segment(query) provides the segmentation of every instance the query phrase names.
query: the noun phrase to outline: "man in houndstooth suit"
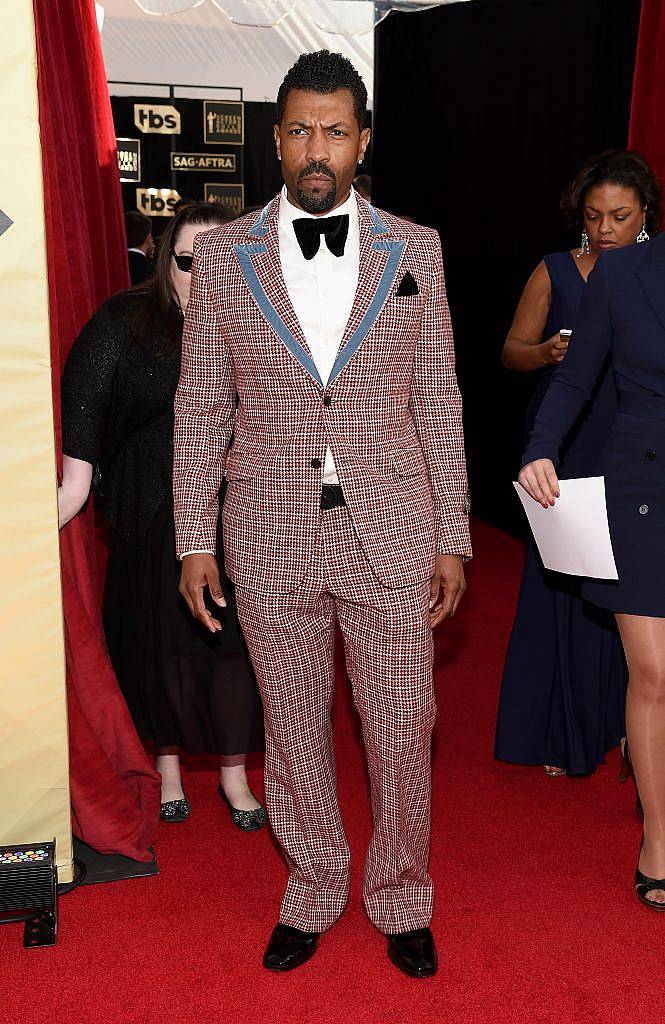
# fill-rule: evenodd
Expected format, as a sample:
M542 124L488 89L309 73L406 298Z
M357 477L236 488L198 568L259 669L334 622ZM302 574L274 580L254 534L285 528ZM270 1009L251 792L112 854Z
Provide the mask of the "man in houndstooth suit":
M238 611L260 685L266 720L266 793L271 822L291 872L278 921L263 959L266 968L284 971L300 965L314 953L318 938L345 909L349 886L349 851L338 806L330 720L335 619L343 634L347 667L362 724L371 783L374 829L365 865L364 902L369 918L388 938L388 955L401 970L420 978L434 974L438 965L430 929L434 891L428 869L430 821L430 741L435 712L432 684L432 627L454 612L464 589L463 560L470 556L466 478L460 404L439 239L435 232L376 210L350 188L370 138L364 122L367 91L348 60L325 51L300 57L279 89L275 138L286 187L263 211L200 235L195 246L192 285L183 338L182 369L176 400L174 487L178 554L183 560L181 590L194 614L212 631L222 627L203 603L206 585L219 606L224 603L215 556L218 493L225 473L228 483L222 516L226 570L236 586Z

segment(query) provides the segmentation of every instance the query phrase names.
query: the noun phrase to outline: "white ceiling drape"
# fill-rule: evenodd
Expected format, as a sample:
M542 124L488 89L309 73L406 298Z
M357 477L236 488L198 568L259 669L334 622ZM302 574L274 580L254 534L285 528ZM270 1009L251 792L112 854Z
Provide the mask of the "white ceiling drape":
M437 3L462 2L466 0L387 0L375 3L364 0L98 0L104 14L101 37L108 79L112 81L155 82L203 87L199 95L210 95L210 88L218 86L242 87L246 100L273 101L285 73L301 53L327 48L346 55L361 74L371 97L373 81L373 26L392 7L414 10ZM112 94L140 92L135 87L110 86Z
M101 38L108 80L187 84L205 87L226 86L243 88L245 100L262 102L275 100L277 90L286 72L301 53L326 48L343 52L352 61L371 91L373 75L373 39L371 33L352 40L323 33L308 20L287 13L277 26L268 28L239 26L233 23L207 0L196 7L174 15L158 17L146 13L132 0L101 0L105 14ZM111 94L139 92L133 88L123 88L111 85ZM192 0L170 0L181 4Z
M351 37L372 31L375 24L388 14L391 9L410 10L462 1L456 0L369 0L135 0L136 4L149 14L163 16L184 12L209 3L215 6L234 23L247 26L275 26L290 12L296 10L323 31Z

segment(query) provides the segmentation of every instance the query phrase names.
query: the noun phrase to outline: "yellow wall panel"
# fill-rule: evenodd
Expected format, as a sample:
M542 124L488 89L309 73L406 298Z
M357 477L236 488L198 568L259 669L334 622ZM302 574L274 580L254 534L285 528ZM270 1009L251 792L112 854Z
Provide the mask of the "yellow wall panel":
M60 881L71 880L71 837L64 651L57 521L47 277L35 43L32 0L4 0L0 5L0 127L5 144L0 166L0 408L0 843L44 841L56 837ZM5 222L2 213L14 223L2 231Z

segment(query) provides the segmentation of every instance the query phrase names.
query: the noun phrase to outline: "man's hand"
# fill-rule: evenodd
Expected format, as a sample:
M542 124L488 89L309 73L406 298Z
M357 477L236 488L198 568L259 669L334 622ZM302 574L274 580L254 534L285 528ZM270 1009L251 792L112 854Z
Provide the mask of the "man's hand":
M521 470L518 477L518 481L531 497L547 509L555 504L555 500L560 497L560 492L558 478L552 461L548 459L540 459L527 464Z
M214 556L208 553L194 553L183 557L179 591L185 599L192 615L197 619L213 634L223 629L221 623L211 615L204 602L204 589L207 584L214 602L220 607L226 607L226 602L221 588L218 565Z
M429 609L432 628L436 627L439 623L455 614L459 603L466 589L462 557L455 555L437 555L435 571L431 580Z

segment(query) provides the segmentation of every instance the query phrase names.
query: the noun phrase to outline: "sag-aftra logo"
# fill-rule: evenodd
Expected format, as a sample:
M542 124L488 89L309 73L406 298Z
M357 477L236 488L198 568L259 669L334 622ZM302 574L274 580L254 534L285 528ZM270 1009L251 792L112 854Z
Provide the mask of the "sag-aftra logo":
M236 154L209 154L172 152L170 156L171 162L171 170L192 171L219 171L236 173Z

